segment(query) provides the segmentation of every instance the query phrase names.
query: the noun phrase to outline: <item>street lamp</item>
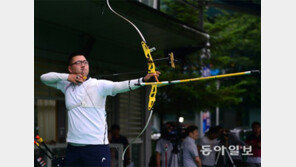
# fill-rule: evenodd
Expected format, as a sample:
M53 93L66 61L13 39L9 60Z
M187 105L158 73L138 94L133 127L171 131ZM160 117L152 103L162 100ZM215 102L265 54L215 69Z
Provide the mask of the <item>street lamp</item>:
M184 118L183 117L179 117L179 122L182 123L184 122Z

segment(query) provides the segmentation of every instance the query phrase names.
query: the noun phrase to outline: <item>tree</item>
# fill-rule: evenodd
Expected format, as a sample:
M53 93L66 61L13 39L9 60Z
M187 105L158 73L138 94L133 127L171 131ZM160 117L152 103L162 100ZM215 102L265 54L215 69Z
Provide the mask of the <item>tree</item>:
M226 11L219 11L221 12L213 17L206 17L204 23L204 30L211 36L210 41L211 59L203 59L201 64L200 58L196 56L201 54L198 52L186 56L187 62L191 62L180 69L179 67L179 72L169 70L162 66L165 70L162 75L162 79L172 80L172 79L201 77L200 70L203 64L211 64L213 69L219 69L226 73L237 72L255 69L260 69L261 58L260 57L261 48L260 39L261 34L260 17L236 13L230 13ZM216 81L209 81L171 86L161 88L157 97L159 100L155 107L157 111L168 111L178 113L186 111L198 111L206 109L214 109L217 105L221 107L242 108L260 107L261 100L260 78L256 77L243 76L224 79L221 79L221 85L218 91L216 87ZM172 1L164 0L163 3L166 7L162 8L162 11L180 20L195 26L198 22L198 14L197 10L189 6L185 6L178 1ZM197 3L197 1L190 0L191 3Z

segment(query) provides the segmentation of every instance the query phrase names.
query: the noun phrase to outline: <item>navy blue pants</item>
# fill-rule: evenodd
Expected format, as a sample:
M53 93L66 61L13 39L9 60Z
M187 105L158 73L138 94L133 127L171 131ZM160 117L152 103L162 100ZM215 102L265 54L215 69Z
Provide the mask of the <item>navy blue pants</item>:
M110 161L111 163L110 156L110 149L109 145L97 145L77 146L73 146L69 144L68 145L66 150L66 154L64 162L63 167L110 167Z

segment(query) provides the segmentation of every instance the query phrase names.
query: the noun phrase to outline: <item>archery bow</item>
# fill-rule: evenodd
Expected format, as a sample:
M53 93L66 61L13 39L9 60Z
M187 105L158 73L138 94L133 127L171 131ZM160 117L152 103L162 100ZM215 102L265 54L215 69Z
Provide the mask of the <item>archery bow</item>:
M55 161L57 166L58 167L62 165L64 160L64 157L57 157L50 149L44 141L43 138L41 138L38 134L34 139L34 143L41 152L49 158L51 159L49 160ZM45 166L46 164L46 163L40 155L36 160L37 160L37 161L41 166ZM45 148L45 150L41 148L41 146L42 144ZM48 151L49 153L49 154L47 153Z
M147 71L145 70L141 70L143 71L137 71L127 72L117 73L102 75L98 75L97 79L98 78L106 78L118 76L127 75L142 74L146 73L144 74L146 74ZM175 68L175 62L179 61L177 60L175 60L173 56L173 52L172 51L169 55L169 57L162 58L156 59L154 59L154 62L159 61L168 60L169 65L170 63L171 68ZM84 81L86 79L85 77Z
M110 5L109 0L106 0L107 4L109 8L112 12L126 21L132 25L136 30L142 39L141 44L143 50L147 61L148 67L148 72L149 74L153 74L156 73L155 69L155 65L153 59L151 55L151 50L147 45L147 43L144 37L141 32L137 27L137 26L132 23L132 22L115 11L114 11ZM139 138L146 129L148 126L153 112L152 108L156 100L157 86L158 85L151 85L151 88L149 96L148 107L148 111L150 111L150 113L147 121L146 124L143 129L137 137L133 139L129 145L124 149L122 156L122 160L124 160L124 157L125 153L130 146L137 138ZM158 83L159 81L156 75L155 78L155 79Z
M168 57L156 59L152 60L155 62L159 61L163 61L167 60L171 67L171 68L175 68L175 62L177 62L179 61L175 59L174 56L173 52L172 52L168 54ZM141 71L128 72L116 73L103 75L99 75L98 78L111 77L123 75L136 74L138 74L143 73L148 71L145 70Z
M202 80L212 79L219 78L231 77L233 76L248 75L252 73L256 73L260 71L257 70L251 70L253 71L248 71L235 73L225 74L213 76L196 78L187 79L170 81L165 81L159 82L157 77L155 75L156 82L147 82L139 84L139 85L143 86L147 86L151 85L151 90L149 95L148 110L149 112L150 110L150 114L147 121L145 126L138 136L133 140L131 142L124 150L122 156L122 160L124 160L124 157L125 153L132 143L138 138L139 138L146 129L147 128L151 118L153 112L152 108L156 100L157 87L173 84L177 84L181 83L197 81ZM155 65L152 58L151 54L152 50L147 46L146 41L144 37L140 31L131 21L119 14L111 8L110 3L109 5L109 0L106 0L109 8L112 12L123 19L129 23L136 29L142 40L141 44L148 64L148 73L150 74L155 73ZM173 53L171 53L170 56L171 61L173 64ZM171 65L174 66L174 64Z

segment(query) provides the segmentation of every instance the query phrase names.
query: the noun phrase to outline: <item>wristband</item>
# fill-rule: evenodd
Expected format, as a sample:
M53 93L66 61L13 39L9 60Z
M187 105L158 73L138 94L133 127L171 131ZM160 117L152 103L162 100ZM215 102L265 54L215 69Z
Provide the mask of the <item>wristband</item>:
M131 87L130 86L130 79L128 82L129 90L132 91Z

